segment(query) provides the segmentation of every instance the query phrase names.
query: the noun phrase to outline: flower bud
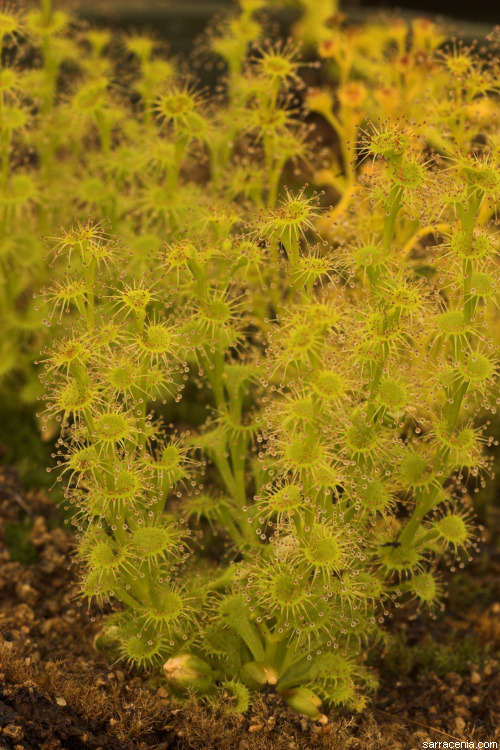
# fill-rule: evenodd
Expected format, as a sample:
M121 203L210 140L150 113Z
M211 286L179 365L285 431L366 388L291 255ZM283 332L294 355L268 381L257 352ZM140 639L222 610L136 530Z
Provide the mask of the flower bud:
M328 718L321 713L322 701L312 690L302 686L283 691L280 694L283 698L286 704L293 710L300 714L324 724L328 723Z
M186 692L191 688L201 695L206 694L212 685L213 681L213 675L211 667L205 662L196 656L191 654L180 654L169 659L163 666L165 676L170 686L175 690L182 693Z
M254 662L247 662L242 668L240 672L240 678L247 687L253 690L262 690L268 685L275 685L279 676L273 667L262 662Z
M113 625L96 634L93 641L94 648L99 651L108 651L117 645L120 634L120 627Z
M351 82L340 87L338 91L338 96L339 100L344 107L354 109L362 106L367 96L367 91L363 84L356 82Z

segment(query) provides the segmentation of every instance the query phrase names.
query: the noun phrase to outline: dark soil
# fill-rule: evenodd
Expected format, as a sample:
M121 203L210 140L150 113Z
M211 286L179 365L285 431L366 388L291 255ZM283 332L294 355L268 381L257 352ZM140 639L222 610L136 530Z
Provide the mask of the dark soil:
M333 713L324 728L289 711L274 694L260 696L247 717L226 718L223 704L210 710L193 699L180 707L163 688L150 687L148 676L133 674L121 663L110 666L92 644L104 614L77 606L74 568L70 565L71 535L61 527L54 505L40 492L23 493L14 470L0 469L0 750L232 750L300 750L320 748L327 750L421 750L424 741L466 740L471 741L500 740L500 673L497 660L500 650L500 552L497 539L486 541L486 552L465 571L454 574L447 611L435 620L413 612L395 613L390 625L397 643L388 653L377 656L374 663L381 675L381 687L371 706L358 716L345 711Z

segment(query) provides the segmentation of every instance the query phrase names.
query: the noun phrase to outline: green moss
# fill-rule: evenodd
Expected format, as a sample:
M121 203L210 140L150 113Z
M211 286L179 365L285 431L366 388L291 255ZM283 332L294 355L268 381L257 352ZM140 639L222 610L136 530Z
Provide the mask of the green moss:
M383 662L382 673L389 677L403 677L408 675L413 671L419 671L425 674L435 673L440 678L451 672L466 674L469 670L468 663L472 662L481 668L487 659L491 655L489 646L482 643L478 636L470 635L463 636L460 632L451 630L440 642L435 641L430 634L426 635L423 640L413 645L409 645L407 634L400 634L394 639Z
M44 443L41 439L40 432L31 408L20 403L13 397L2 399L0 406L0 443L2 450L0 464L6 467L13 467L17 470L22 488L26 490L32 489L50 491L49 499L57 506L63 499L60 484L55 482L54 473L48 473L46 468L53 465L52 453L53 447L51 443ZM48 521L49 528L63 527L68 531L68 526L64 524L64 520L71 517L72 513L63 509Z
M32 407L23 405L9 394L9 398L3 398L0 407L0 442L3 448L2 465L16 468L24 488L47 489L54 484L54 476L47 473L47 467L51 465L52 444L44 443L41 439L40 431L35 420Z
M36 564L39 560L39 556L37 551L30 538L30 534L33 527L33 520L26 516L21 522L5 524L4 529L4 539L11 556L11 560L17 562L24 564Z
M461 612L465 611L474 605L480 604L482 607L486 607L497 600L498 587L492 579L483 578L479 575L471 586L470 578L462 578L458 576L450 579L447 585L448 595L448 601L447 605L449 609ZM480 558L481 568L480 573L487 573L489 566L490 554L487 549L482 549Z

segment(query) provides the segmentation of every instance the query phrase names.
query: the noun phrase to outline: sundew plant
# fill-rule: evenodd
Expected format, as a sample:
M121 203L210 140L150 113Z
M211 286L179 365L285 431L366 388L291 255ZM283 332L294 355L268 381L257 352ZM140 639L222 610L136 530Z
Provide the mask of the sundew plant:
M82 570L80 605L94 598L113 607L98 642L115 658L162 677L179 700L191 690L213 702L221 691L232 696L226 711L245 712L255 691L273 688L293 710L324 723L323 706L342 705L360 711L378 682L365 661L370 647L388 637L382 625L393 609L414 600L432 613L443 605L443 568L464 565L480 538L469 497L489 472L488 412L494 413L497 394L499 140L494 123L498 61L457 44L442 48L443 34L434 26L373 25L375 64L370 69L366 32L323 23L319 40L340 85L306 91L300 74L305 64L295 42L265 40L261 0L242 0L240 10L217 21L199 45L202 59L222 59L226 72L215 97L204 93L179 63L160 55L153 37L135 34L113 41L108 31L74 31L69 19L49 6L23 17L4 9L0 21L14 58L19 36L41 40L42 67L24 72L13 64L2 69L8 80L41 80L40 93L23 104L24 89L3 95L4 173L38 197L4 212L4 230L21 254L20 216L28 233L47 226L44 270L32 306L47 343L37 361L45 394L38 413L46 431L59 430L53 461L76 532L76 558ZM369 95L372 75L404 96L410 77L416 88L399 112L383 110L392 99ZM306 114L319 113L335 132L339 146L326 161ZM337 202L333 209L313 182L328 184ZM18 168L15 155L29 144L33 158ZM409 60L396 76L392 59L405 51ZM130 82L118 85L115 71L130 66ZM414 46L420 32L427 54L418 55ZM17 116L23 127L4 130Z

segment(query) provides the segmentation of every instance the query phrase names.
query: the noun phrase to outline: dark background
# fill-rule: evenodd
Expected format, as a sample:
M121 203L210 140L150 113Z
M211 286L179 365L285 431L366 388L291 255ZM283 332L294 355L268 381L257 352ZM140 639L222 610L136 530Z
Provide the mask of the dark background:
M54 0L55 5L65 5L77 11L80 16L94 23L124 28L129 27L154 29L160 35L168 40L173 53L188 53L192 48L193 40L202 33L210 19L217 13L234 7L234 0L58 0ZM484 38L496 25L500 25L500 0L399 0L395 2L388 0L341 0L341 9L353 23L362 23L371 14L383 11L393 14L400 12L407 21L415 16L424 15L434 20L455 21L450 25L461 36L467 40ZM291 24L297 14L288 8L277 14L284 35Z
M346 10L355 7L383 8L393 10L398 8L411 10L431 15L442 14L453 18L488 23L493 26L500 23L500 0L401 0L397 3L388 2L384 3L379 0L363 0L359 2L344 2L343 5Z
M440 14L460 19L485 22L493 25L500 24L500 0L400 0L396 3L389 0L341 0L341 8L346 12L363 8L396 11L400 9L424 13L435 16ZM159 15L169 12L182 12L201 15L212 15L217 9L234 5L233 0L65 0L55 4L64 4L77 7L79 12L85 15L86 12L115 14L130 13L134 15L154 12Z

